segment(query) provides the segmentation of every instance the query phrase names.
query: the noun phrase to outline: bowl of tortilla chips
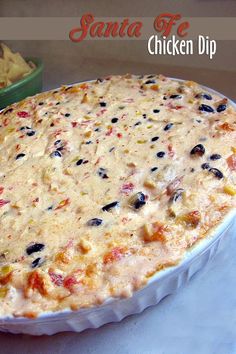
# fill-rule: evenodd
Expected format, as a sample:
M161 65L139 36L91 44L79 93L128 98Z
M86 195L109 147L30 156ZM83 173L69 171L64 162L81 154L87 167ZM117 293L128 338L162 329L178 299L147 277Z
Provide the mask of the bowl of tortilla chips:
M11 104L20 101L28 96L32 96L42 91L42 79L43 65L40 59L36 58L24 58L18 53L13 53L6 45L2 43L1 45L2 51L2 56L0 56L0 110Z

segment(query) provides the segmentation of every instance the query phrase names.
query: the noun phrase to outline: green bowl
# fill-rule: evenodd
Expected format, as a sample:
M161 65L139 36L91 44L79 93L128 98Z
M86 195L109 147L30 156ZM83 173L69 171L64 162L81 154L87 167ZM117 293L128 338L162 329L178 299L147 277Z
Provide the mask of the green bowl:
M42 80L43 64L41 60L37 58L26 58L26 62L31 61L35 64L36 68L28 75L22 79L12 84L5 88L0 89L0 110L11 104L20 101L29 96L32 96L42 91Z

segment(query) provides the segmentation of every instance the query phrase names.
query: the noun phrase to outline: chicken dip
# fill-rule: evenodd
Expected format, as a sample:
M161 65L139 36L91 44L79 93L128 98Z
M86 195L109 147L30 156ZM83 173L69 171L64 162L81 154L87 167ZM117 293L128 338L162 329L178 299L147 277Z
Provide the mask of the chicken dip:
M23 316L32 318L49 311L76 310L83 307L97 306L110 298L130 297L135 290L144 286L150 277L159 270L178 263L192 245L209 234L210 230L220 222L228 211L235 207L236 181L236 111L227 99L208 92L195 82L181 82L158 75L135 76L126 75L108 77L36 95L6 108L0 115L0 217L1 223L0 246L0 316Z

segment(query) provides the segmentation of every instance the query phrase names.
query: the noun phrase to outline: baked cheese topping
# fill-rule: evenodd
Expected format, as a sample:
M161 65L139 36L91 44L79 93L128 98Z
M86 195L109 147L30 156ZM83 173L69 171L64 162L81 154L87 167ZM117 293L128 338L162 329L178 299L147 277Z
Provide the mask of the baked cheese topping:
M159 75L134 76L127 75L109 77L40 94L6 108L0 115L0 216L1 224L0 247L0 316L24 316L33 318L47 311L76 310L83 307L96 306L113 297L118 298L131 296L134 291L144 286L152 274L165 267L177 264L183 257L187 250L219 223L227 212L235 206L236 182L236 111L227 100L206 91L194 82L178 82Z

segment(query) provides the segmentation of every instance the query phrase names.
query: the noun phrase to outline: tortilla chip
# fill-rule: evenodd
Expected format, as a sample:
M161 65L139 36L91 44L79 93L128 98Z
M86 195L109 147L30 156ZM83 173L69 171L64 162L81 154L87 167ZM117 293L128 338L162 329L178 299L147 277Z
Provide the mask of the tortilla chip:
M3 54L1 59L0 57L0 88L2 88L8 86L14 82L19 80L30 73L34 68L34 67L29 65L22 57L17 51L17 53L13 53L6 45L2 43L1 46Z

